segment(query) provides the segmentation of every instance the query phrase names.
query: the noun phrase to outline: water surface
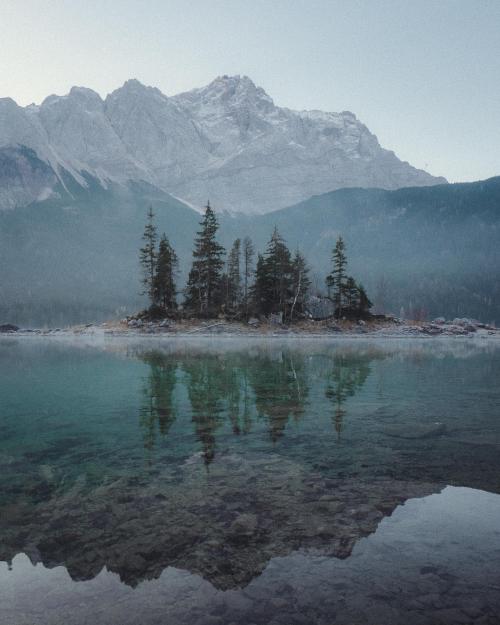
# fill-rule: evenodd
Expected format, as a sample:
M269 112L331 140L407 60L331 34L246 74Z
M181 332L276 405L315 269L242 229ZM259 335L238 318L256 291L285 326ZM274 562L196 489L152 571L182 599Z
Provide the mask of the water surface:
M0 341L0 562L0 624L117 623L376 623L420 623L500 622L500 348L485 340L323 341L190 340L158 341L109 340L98 343L10 338Z

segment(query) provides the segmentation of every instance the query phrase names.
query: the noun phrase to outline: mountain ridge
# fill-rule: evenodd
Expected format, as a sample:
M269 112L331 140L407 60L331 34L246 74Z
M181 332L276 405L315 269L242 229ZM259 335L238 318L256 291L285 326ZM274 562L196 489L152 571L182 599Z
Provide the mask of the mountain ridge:
M0 185L0 209L14 208L38 199L41 194L59 193L50 182L42 189L30 177L17 150L32 149L40 161L52 168L52 174L64 188L61 170L65 170L79 185L86 186L84 171L98 180L103 187L111 183L145 182L201 208L209 196L216 209L247 213L263 213L288 206L316 194L349 186L395 188L443 183L446 179L433 176L398 159L394 153L381 147L375 135L350 112L297 111L277 106L268 94L248 77L223 75L205 86L169 97L155 87L146 86L132 78L103 98L88 87L72 87L66 96L49 95L41 104L20 107L10 98L0 99L0 151L11 170L24 170L23 185L16 176Z

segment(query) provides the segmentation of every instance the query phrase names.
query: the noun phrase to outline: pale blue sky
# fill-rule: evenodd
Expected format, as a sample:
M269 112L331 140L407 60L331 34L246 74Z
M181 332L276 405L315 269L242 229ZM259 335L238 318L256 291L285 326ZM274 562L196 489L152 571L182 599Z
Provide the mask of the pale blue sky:
M0 0L0 97L10 96L21 104L38 103L51 93L65 94L72 85L85 85L104 95L132 77L159 88L168 95L206 84L220 74L247 74L270 94L276 104L298 109L313 108L332 111L351 110L377 135L382 145L395 151L399 157L453 181L478 179L500 174L500 0L364 0L84 0Z

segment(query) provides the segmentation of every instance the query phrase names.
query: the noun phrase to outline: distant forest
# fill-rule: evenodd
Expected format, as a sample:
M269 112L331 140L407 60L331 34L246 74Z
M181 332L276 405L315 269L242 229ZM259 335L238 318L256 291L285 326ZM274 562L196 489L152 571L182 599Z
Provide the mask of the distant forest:
M340 235L345 243L349 261L348 274L363 284L374 305L371 311L415 320L466 317L500 324L500 176L487 181L385 191L381 189L342 189L318 196L288 208L253 216L217 212L218 229L216 239L227 251L221 273L226 275L234 241L240 238L240 274L244 288L244 235L250 235L254 246L266 258L269 239L275 228L293 256L297 249L307 257L309 294L329 294L325 279L332 271L332 251ZM177 306L186 314L185 291L193 261L193 240L199 228L200 213L175 198L144 184L123 188L112 184L105 190L90 179L87 189L71 188L72 197L55 197L11 210L0 210L0 323L13 323L25 327L53 327L123 318L145 306L137 284L138 268L137 251L141 244L146 210L152 204L158 233L166 232L179 261L175 277ZM258 254L254 254L252 270L257 270ZM220 306L229 311L227 296ZM294 308L293 316L299 315L300 301ZM159 254L160 236L154 251ZM228 287L223 288L218 290L227 295Z
M149 208L140 251L140 262L142 269L142 294L148 296L149 306L143 314L151 318L178 316L202 318L213 318L222 315L233 320L248 319L253 316L274 318L277 322L291 322L311 315L308 308L308 299L311 293L310 271L306 258L298 248L293 254L275 226L264 253L258 253L255 260L255 247L249 236L235 239L228 254L216 238L219 226L216 214L208 202L194 242L192 264L179 307L177 282L178 257L165 232L159 239L153 208ZM363 286L347 273L346 247L342 237L338 237L331 256L331 270L325 281L325 293L316 291L314 295L330 301L331 316L336 318L361 319L369 317L372 305Z

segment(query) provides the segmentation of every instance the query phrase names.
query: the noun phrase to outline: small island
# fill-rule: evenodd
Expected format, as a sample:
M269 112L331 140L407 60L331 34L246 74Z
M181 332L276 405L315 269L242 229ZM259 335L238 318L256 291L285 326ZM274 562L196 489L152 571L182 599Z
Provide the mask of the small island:
M257 253L249 236L235 239L228 254L217 240L218 219L208 201L194 244L192 264L185 287L181 292L178 288L179 263L177 255L166 234L158 235L152 205L148 210L139 256L142 273L142 295L147 297L148 307L120 320L112 320L97 324L89 323L68 328L24 329L10 323L0 324L0 335L90 335L98 333L120 336L137 335L196 336L213 335L233 336L325 338L339 336L352 337L367 336L383 338L426 337L500 337L500 330L494 325L468 318L447 319L439 317L431 321L401 319L393 315L371 313L372 304L363 285L349 275L345 241L339 236L331 255L331 271L326 277L324 285L312 283L307 259L299 248L293 254L275 226L264 253Z

